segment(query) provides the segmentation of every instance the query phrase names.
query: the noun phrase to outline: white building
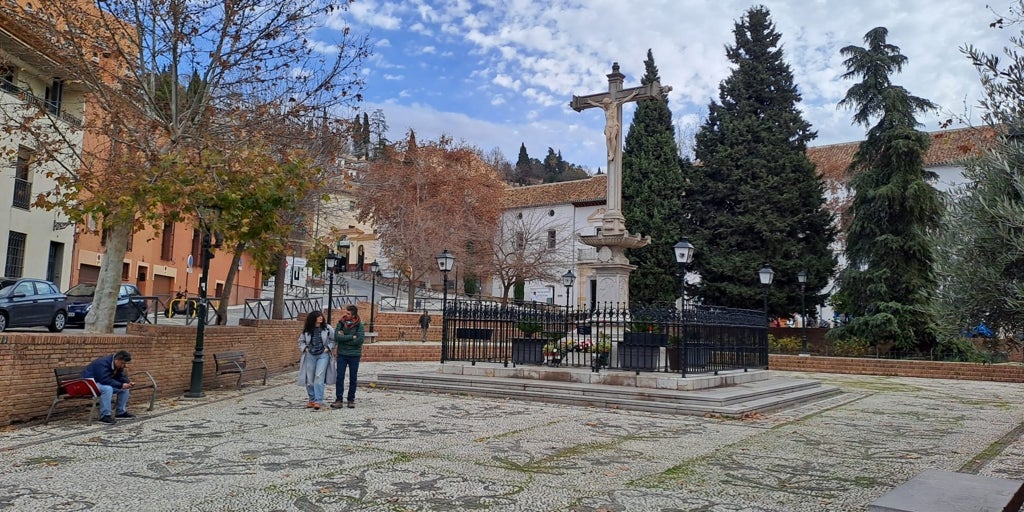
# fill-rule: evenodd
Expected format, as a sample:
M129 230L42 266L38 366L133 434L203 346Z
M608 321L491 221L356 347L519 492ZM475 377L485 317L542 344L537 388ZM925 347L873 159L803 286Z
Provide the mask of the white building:
M73 138L69 141L76 152L80 151L82 142L82 119L85 107L84 88L60 78L64 73L60 65L38 51L29 42L38 34L20 34L15 23L8 23L11 13L0 14L0 120L8 130L0 134L0 227L0 257L3 261L2 274L8 277L37 277L53 281L63 290L70 286L72 248L75 229L57 210L49 211L32 205L39 195L54 188L55 182L46 176L47 171L58 171L56 162L41 163L32 139L20 128L28 117L41 113L46 115L35 120L37 126L60 125L62 134Z

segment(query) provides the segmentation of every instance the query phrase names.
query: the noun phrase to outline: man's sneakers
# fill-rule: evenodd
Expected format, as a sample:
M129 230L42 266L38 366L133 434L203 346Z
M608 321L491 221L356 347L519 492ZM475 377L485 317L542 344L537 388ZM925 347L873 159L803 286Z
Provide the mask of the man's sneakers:
M355 408L355 405L354 400L351 400L347 401L347 408Z
M100 417L98 421L103 423L110 424L115 424L116 420L110 415L105 415Z
M123 419L132 419L136 417L137 416L129 412L126 411L116 414L116 418Z
M337 400L332 403L330 407L333 409L339 409L344 407L344 404L342 400Z

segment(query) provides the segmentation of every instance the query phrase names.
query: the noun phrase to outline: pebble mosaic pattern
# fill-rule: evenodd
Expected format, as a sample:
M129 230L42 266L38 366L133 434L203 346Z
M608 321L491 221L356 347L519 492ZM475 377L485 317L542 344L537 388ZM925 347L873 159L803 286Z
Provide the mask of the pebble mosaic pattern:
M292 384L295 375L277 376L269 386L252 385L241 391L214 390L198 401L162 399L152 414L137 409L139 419L87 428L83 408L69 408L49 425L17 425L0 431L0 509L16 511L144 510L163 511L417 511L450 510L766 512L771 511L863 511L870 502L925 469L958 470L970 463L978 474L1024 480L1024 386L977 382L777 372L788 377L813 378L841 387L845 393L819 402L743 420L679 416L444 395L396 392L370 387L359 390L356 409L305 410L305 391ZM424 364L367 363L360 368L366 382L377 372L430 368Z

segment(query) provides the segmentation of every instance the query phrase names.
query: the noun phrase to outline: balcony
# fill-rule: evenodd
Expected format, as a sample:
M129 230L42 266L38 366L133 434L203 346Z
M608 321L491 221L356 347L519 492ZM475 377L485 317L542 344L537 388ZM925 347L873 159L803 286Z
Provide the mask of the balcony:
M77 116L68 113L60 109L56 105L49 101L34 95L29 89L19 87L5 79L0 78L0 90L17 97L21 99L27 103L31 104L61 120L76 129L81 129L83 125L82 119Z
M31 182L27 180L16 178L14 185L14 192L12 204L13 207L29 210L31 201Z

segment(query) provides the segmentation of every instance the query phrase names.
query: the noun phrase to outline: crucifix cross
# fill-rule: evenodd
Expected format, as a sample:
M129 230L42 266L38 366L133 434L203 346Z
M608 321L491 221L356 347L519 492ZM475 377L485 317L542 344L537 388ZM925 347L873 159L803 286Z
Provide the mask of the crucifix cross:
M667 92L671 91L671 87L661 85L656 81L646 85L625 89L621 88L625 77L619 70L619 66L617 62L612 65L612 73L608 74L609 88L608 92L572 97L569 107L578 112L590 108L603 108L606 117L605 132L607 149L607 206L602 226L602 233L613 234L625 234L624 218L621 212L621 182L622 136L621 132L622 104L626 102L653 99L662 99Z

